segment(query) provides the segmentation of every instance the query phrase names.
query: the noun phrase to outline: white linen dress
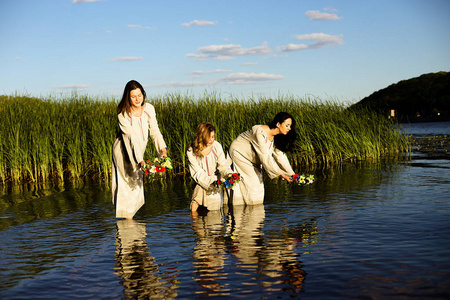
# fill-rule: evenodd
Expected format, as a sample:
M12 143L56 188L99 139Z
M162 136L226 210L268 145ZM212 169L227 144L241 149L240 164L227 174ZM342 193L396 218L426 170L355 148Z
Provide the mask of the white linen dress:
M195 155L191 147L187 151L187 156L189 164L189 168L191 176L197 184L194 189L191 204L194 201L201 205L205 206L209 210L220 210L223 200L223 192L212 184L218 179L226 176L232 172L230 165L226 159L223 149L220 143L214 141L212 148L209 154L203 157Z
M231 144L229 150L229 155L232 161L234 171L240 173L241 180L234 189L240 189L234 193L233 205L242 202L247 205L254 205L263 203L264 197L264 189L262 168L272 180L282 174L291 176L295 174L286 155L280 150L274 147L274 142L269 140L264 130L261 125L255 125L250 129L240 134Z
M112 186L112 201L116 208L116 218L132 218L145 202L143 183L143 173L140 169L140 162L144 160L143 156L147 145L149 134L157 150L161 151L166 145L157 123L155 110L152 104L145 103L143 113L139 118L126 113L122 114L118 114L118 119L120 130L113 144Z

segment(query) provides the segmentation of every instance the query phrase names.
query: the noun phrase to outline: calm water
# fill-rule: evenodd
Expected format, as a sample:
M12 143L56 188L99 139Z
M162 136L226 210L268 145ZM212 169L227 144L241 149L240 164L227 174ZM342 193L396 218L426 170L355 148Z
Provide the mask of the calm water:
M259 299L288 298L315 299L450 299L450 154L433 155L415 151L410 161L375 164L345 165L339 169L316 174L316 182L310 186L292 186L283 181L267 182L265 205L251 207L235 207L232 211L210 212L205 216L191 218L188 208L192 184L179 179L146 184L146 205L139 211L135 221L115 220L108 186L95 184L80 186L23 186L0 190L0 276L3 280L0 289L0 299L127 299L168 298L191 299L208 297L216 299L243 298ZM421 135L450 133L449 123L441 123L441 127L430 131L426 124L414 124L409 131Z

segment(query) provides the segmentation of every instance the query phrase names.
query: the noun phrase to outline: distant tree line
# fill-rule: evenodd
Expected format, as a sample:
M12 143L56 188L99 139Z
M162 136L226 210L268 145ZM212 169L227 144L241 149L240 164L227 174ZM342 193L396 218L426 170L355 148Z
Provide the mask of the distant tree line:
M398 82L376 92L358 102L351 107L358 108L364 107L379 111L379 112L390 116L391 110L395 110L395 118L402 122L440 121L450 121L450 72L439 72L435 73L424 74L418 77Z

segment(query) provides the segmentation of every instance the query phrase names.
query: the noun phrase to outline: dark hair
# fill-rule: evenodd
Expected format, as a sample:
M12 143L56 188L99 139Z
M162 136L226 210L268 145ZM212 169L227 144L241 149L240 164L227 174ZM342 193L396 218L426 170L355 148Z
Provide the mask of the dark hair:
M274 141L275 147L284 152L288 152L291 151L296 138L296 124L295 120L291 114L284 112L279 112L269 124L269 128L272 129L277 128L277 123L282 124L286 120L290 118L292 121L291 129L287 135L279 134L274 136Z
M140 83L135 80L131 80L125 86L122 98L119 104L118 103L117 112L118 114L123 113L125 112L130 113L132 104L131 106L130 93L131 91L136 89L140 89L143 95L144 101L143 99L142 106L145 104L146 95L145 91L143 87Z
M202 156L201 152L207 145L210 139L212 132L216 131L214 126L211 123L207 122L203 122L197 126L195 133L195 137L191 145L192 148L194 153L198 156Z

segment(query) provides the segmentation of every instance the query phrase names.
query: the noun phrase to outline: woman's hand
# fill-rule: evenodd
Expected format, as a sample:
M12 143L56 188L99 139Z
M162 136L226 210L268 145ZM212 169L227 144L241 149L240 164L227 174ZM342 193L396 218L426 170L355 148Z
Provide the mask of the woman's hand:
M290 177L284 174L281 174L281 178L282 176L286 181L290 182L289 183L293 181L294 180Z
M167 150L168 149L165 148L161 149L160 156L162 158L168 157L167 156Z

